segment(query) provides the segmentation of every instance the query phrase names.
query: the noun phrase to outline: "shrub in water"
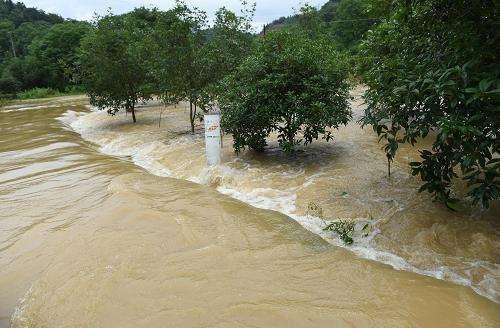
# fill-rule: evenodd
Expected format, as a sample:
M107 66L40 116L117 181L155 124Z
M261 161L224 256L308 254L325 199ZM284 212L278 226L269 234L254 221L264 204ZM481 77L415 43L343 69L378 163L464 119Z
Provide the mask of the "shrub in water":
M339 237L345 244L349 245L353 243L354 241L352 237L351 236L354 231L355 222L343 220L339 220L329 224L322 230L327 231L333 231L337 233Z
M361 68L364 82L369 88L365 96L367 107L362 122L371 126L386 143L385 150L390 164L402 142L414 144L434 131L436 135L432 147L421 150L421 160L411 163L412 174L420 176L422 183L420 191L427 191L451 208L456 208L457 201L453 186L456 179L460 177L467 183L468 194L473 202L488 207L491 201L500 198L500 144L498 140L500 128L500 67L498 59L498 5L495 1L467 0L444 1L430 0L426 1L399 1L390 18L372 30L361 48Z
M346 80L347 72L346 65L327 39L309 39L306 33L298 31L278 30L267 34L261 41L253 55L246 59L236 72L224 80L221 86L225 91L219 100L222 116L222 127L225 132L232 134L234 141L234 148L237 153L247 147L261 152L266 144L266 137L273 132L277 133L280 147L285 151L291 153L298 144L309 144L320 136L329 141L332 137L330 128L336 128L341 124L346 124L351 116L348 103L348 84Z

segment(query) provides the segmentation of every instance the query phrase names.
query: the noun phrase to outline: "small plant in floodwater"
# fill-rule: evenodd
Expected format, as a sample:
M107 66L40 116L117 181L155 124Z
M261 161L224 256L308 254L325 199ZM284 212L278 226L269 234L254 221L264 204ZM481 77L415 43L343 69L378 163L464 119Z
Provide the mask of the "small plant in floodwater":
M324 222L324 216L322 207L317 204L313 202L309 202L307 206L306 214L309 216L314 216L319 218L323 220Z
M319 205L313 202L309 202L307 206L306 215L316 217L322 220L325 225L322 231L332 231L336 233L343 242L347 245L353 244L354 240L352 236L354 232L355 226L355 222L348 220L343 220L338 218L336 221L330 222L332 221L327 222L324 213L323 208ZM365 224L365 226L361 229L364 231L368 228L369 224ZM365 237L369 234L365 233Z
M344 220L340 220L332 222L326 226L326 227L322 229L325 231L332 231L337 233L339 237L345 244L350 245L354 242L353 238L351 236L354 231L355 222Z
M10 100L5 98L0 98L0 108L1 108L5 106L10 103Z

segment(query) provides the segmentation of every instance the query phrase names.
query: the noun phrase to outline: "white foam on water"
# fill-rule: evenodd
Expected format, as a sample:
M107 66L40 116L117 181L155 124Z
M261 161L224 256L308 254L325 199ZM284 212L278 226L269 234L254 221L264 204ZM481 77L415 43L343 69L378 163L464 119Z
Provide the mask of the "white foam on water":
M297 198L296 194L285 191L282 191L270 188L258 188L248 191L241 191L231 188L221 186L216 189L221 193L242 201L258 208L272 210L280 212L284 214L290 215L289 213L295 212L296 208L295 203Z
M47 107L47 105L22 106L16 105L14 106L5 106L3 110L1 111L6 112L14 112L25 111L29 110L42 109ZM58 106L50 106L53 107L60 107Z
M296 213L297 188L291 188L287 190L280 190L269 188L255 188L251 190L238 189L231 181L238 180L238 178L250 164L241 162L243 169L236 169L224 164L213 167L203 167L197 176L183 177L173 174L171 169L160 163L154 153L162 153L168 146L158 141L146 143L132 142L130 137L115 134L112 138L101 135L93 129L92 124L96 123L92 120L83 120L89 115L108 115L104 112L93 112L83 114L70 111L66 112L59 120L79 134L86 140L93 142L100 146L99 150L106 154L114 156L129 156L135 164L158 176L165 176L184 179L200 184L211 185L215 183L217 191L258 208L277 211L286 215L293 219L310 231L320 236L329 243L349 250L361 257L383 263L397 270L410 271L419 274L449 281L469 287L477 293L497 303L496 280L494 276L489 275L482 281L474 285L470 278L456 273L445 267L441 267L431 270L426 270L415 267L403 258L389 252L375 249L370 242L380 232L377 227L377 221L372 221L372 232L364 238L355 238L354 244L350 246L346 245L333 233L324 231L325 222L319 217L298 215ZM305 184L311 184L322 175L321 171L305 179ZM292 175L302 175L304 171L298 171ZM181 138L180 142L188 140ZM233 161L243 161L237 158ZM497 264L496 270L500 270Z
M53 98L26 100L12 104L4 106L0 110L4 112L15 112L33 110L49 108L56 108L72 106L81 106L81 101L77 101L83 96L68 96L62 99L58 98ZM42 105L39 101L43 101Z
M56 119L62 123L64 128L73 131L77 132L71 126L72 123L78 120L79 116L81 116L85 114L86 113L77 112L72 110L68 110L61 116L57 118Z
M160 163L153 157L148 155L158 148L163 146L165 146L157 142L154 142L143 148L136 149L132 157L135 164L146 169L155 175L166 177L172 176L172 172Z

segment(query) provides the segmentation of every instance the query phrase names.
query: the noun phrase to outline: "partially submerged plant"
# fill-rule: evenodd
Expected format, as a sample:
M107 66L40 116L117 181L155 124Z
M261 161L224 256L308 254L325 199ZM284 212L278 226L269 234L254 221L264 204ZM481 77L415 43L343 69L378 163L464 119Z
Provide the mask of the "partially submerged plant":
M345 244L350 245L354 242L354 241L352 237L353 231L354 233L355 222L351 221L344 220L338 219L340 220L329 223L323 230L326 231L332 231L337 233L339 237Z
M1 108L9 104L10 102L10 100L5 98L0 98L0 108Z
M317 217L324 221L324 216L322 207L317 204L313 202L309 202L307 206L306 214L309 216L312 216Z
M363 219L358 219L354 220L337 218L335 221L326 219L323 209L319 204L312 202L307 203L306 215L318 218L325 224L323 231L334 231L346 245L350 245L354 243L354 237L368 237L369 233L372 228L372 224L369 222L373 220L371 213L369 216L369 220Z

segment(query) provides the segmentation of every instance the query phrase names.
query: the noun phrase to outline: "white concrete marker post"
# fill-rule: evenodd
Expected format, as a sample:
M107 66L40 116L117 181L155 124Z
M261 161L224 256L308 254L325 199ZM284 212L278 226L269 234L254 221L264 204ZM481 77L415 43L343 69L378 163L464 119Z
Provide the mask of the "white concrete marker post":
M208 164L209 166L220 164L221 160L222 140L221 136L220 121L220 114L204 114L205 133L206 155Z

